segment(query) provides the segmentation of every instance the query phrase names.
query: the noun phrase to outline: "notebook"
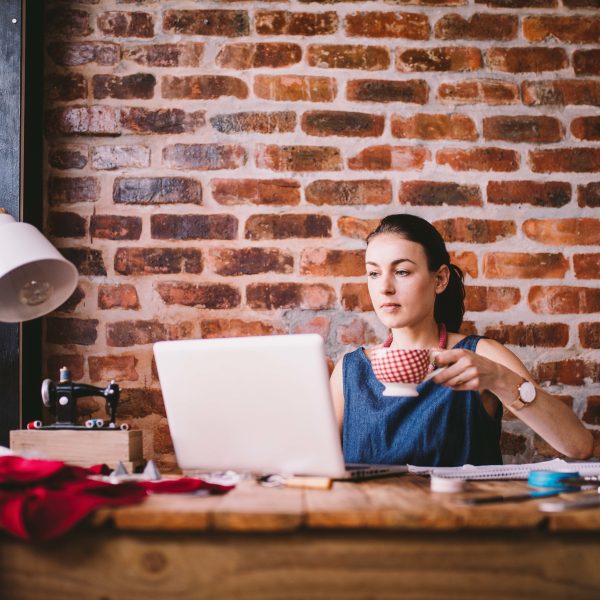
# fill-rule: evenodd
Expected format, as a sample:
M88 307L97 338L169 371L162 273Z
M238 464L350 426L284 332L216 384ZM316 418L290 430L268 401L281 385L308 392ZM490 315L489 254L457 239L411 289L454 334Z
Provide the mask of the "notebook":
M333 410L323 338L315 333L272 336L165 341L154 344L154 353L168 421L178 464L184 472L211 472L231 470L247 473L324 476L339 479L363 479L393 475L407 471L407 466L371 465L344 465L341 440Z

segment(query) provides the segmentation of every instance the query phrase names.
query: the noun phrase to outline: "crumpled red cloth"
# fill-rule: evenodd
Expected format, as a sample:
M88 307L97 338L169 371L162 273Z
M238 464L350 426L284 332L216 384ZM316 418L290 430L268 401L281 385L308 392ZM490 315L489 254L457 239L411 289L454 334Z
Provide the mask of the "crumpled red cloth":
M114 484L89 478L88 474L102 472L101 468L84 469L80 467L68 465L61 461L27 459L13 455L0 457L0 527L20 539L42 541L52 539L64 534L96 508L140 503L150 493L186 493L203 489L213 493L225 493L234 487L210 483L200 479L184 477L171 480L125 482Z

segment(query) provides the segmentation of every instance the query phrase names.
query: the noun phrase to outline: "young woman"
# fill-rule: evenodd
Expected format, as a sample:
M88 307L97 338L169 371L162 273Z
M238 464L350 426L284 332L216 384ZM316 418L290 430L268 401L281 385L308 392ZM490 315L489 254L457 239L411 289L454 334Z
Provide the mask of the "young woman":
M385 217L367 239L366 262L369 293L377 316L392 332L385 345L395 348L439 348L435 367L446 367L433 378L419 385L419 397L382 397L383 386L374 375L369 358L374 349L360 348L345 355L335 367L331 379L335 410L342 433L345 459L348 463L403 464L445 466L468 464L500 464L502 459L499 445L503 407L512 412L561 453L573 458L586 459L592 454L593 436L564 403L535 385L530 374L520 360L500 343L475 335L464 336L457 333L464 315L464 292L462 271L451 263L442 237L430 223L413 215L399 214Z

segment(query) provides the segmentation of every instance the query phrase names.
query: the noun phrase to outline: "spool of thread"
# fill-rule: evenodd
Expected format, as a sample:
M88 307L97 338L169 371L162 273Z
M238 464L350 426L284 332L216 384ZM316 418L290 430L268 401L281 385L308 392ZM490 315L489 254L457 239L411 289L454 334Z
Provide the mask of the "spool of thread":
M95 419L95 427L99 428L103 428L104 424L104 420L102 419Z
M456 493L464 490L466 481L460 478L453 478L436 475L431 475L430 482L431 491L441 493Z
M28 423L27 424L27 428L28 430L39 429L42 427L42 421L40 420L35 420Z
M95 419L89 419L85 421L85 427L88 428L94 428L95 426Z
M123 423L119 426L121 430L126 431L130 429L130 428L129 424L125 423Z

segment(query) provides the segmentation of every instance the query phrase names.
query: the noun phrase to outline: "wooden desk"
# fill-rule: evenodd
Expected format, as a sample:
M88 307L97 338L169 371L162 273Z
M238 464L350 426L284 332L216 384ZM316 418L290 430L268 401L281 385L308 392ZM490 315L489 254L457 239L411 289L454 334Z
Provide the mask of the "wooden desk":
M167 495L151 497L142 505L98 512L91 521L61 539L42 545L25 544L3 536L0 545L0 597L4 599L146 599L150 598L205 599L363 599L384 598L495 599L500 598L549 599L600 598L600 509L554 514L541 513L535 508L538 501L470 507L457 505L457 494L431 494L427 477L407 476L358 484L337 483L328 491L260 487L249 480L225 496L200 497ZM491 493L517 493L527 489L525 482L479 482L471 489Z

